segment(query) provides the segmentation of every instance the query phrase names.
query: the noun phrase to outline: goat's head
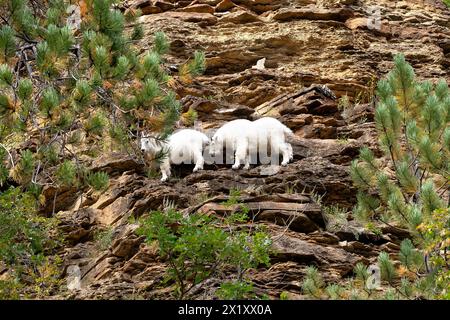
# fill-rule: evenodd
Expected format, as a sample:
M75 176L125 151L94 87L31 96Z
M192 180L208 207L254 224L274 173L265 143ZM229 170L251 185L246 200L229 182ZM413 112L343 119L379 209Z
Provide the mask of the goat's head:
M150 142L150 138L146 137L142 137L140 140L140 147L142 152L148 152L150 151L152 147Z
M212 138L210 143L209 144L209 152L210 156L214 157L214 156L222 151L223 147L221 141L221 140L218 136L214 135Z
M145 136L145 135L140 138L140 148L143 153L148 153L155 154L161 151L162 147L162 142L156 138L155 138L151 136Z

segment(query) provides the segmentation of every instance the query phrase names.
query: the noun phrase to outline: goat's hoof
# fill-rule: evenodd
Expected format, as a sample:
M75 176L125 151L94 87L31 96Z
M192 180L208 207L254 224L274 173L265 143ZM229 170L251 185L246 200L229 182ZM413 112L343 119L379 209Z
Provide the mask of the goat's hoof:
M193 169L193 171L194 173L199 171L204 169L199 167L198 169L197 167Z
M243 169L248 170L250 169L250 165L245 165L243 168Z
M239 165L234 165L233 164L232 169L235 170L239 169Z
M159 181L164 182L168 180L167 176L166 178L161 178L161 180Z
M283 162L280 164L284 167L287 166L288 162Z

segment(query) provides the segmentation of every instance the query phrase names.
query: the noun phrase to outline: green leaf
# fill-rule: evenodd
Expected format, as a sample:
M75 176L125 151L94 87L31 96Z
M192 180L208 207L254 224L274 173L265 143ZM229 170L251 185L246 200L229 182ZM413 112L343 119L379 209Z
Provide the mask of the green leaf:
M88 119L88 120L85 125L85 129L88 134L98 135L102 135L103 131L105 128L108 122L108 120L105 116L105 115L99 112L98 112Z
M124 79L125 77L128 73L130 69L130 65L128 60L127 57L123 56L120 56L118 59L117 64L114 71L114 76L119 79Z
M435 210L440 208L444 208L444 202L435 191L434 184L432 180L427 180L423 185L421 189L420 199L422 200L424 212L429 215Z

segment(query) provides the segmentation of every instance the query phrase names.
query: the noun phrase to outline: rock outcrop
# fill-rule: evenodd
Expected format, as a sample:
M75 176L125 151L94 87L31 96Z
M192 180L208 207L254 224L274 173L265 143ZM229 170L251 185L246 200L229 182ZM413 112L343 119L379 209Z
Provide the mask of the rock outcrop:
M81 289L69 294L74 298L171 298L171 289L159 286L167 266L135 233L136 226L129 219L171 204L186 212L222 215L233 209L222 205L233 188L242 189L242 200L249 208L255 224L266 225L274 241L271 268L252 270L251 276L256 288L275 298L284 290L301 299L301 283L307 266L316 265L328 281L342 282L358 262L372 263L380 251L397 252L400 241L408 234L395 228L384 228L382 237L366 231L352 221L338 230L328 231L322 208L312 198L312 193L323 195L322 205L337 205L350 210L355 202L355 190L349 175L349 163L356 157L361 146L366 145L378 153L373 118L373 95L375 82L392 67L393 53L403 52L420 77L432 80L442 77L450 81L450 11L438 0L393 1L351 0L299 1L277 0L217 0L173 1L138 0L123 3L123 8L141 8L143 15L139 21L144 24L145 38L138 44L143 48L150 47L154 31L162 30L169 36L171 43L167 65L177 65L188 59L197 48L205 51L208 66L205 74L177 91L185 110L191 108L197 111L199 118L198 126L204 130L220 126L223 122L238 118L252 119L265 115L277 117L294 131L295 135L291 142L294 150L294 161L274 174L265 166L254 166L248 171L233 171L225 165L206 165L204 171L192 174L189 166L174 167L175 178L166 183L146 177L141 163L132 157L120 154L108 155L93 162L91 168L108 171L111 176L111 186L101 195L88 190L81 192L66 190L57 194L56 207L48 206L42 209L47 214L53 210L61 220L60 228L69 244L64 250L65 266L76 265L81 268ZM93 240L96 231L111 228L111 240L108 248L99 248ZM346 94L351 104L344 106L337 101ZM214 286L214 278L201 289L207 297L208 286ZM55 197L55 190L47 190L46 198ZM264 67L253 68L264 57ZM192 299L202 292L193 291Z

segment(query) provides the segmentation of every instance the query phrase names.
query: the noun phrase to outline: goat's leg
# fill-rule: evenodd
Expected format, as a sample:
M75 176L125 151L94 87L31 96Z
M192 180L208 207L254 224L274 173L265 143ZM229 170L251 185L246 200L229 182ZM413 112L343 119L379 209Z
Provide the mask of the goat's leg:
M204 163L204 159L201 151L199 150L195 150L193 154L194 162L195 162L195 166L193 170L193 172L196 172L200 170L203 170Z
M280 146L280 150L282 154L283 159L281 164L282 166L286 166L292 158L292 147L288 147L290 146L286 143L282 143Z
M171 175L171 169L169 159L164 159L160 166L160 168L162 175L161 181L166 181Z
M258 132L249 131L247 134L248 138L244 139L246 147L245 150L245 162L244 169L248 170L249 169L251 164L253 163L257 164L258 155L259 143L260 135ZM254 156L255 158L255 162L252 161Z
M246 161L247 151L247 142L243 139L241 140L239 140L236 144L235 158L235 162L232 167L232 169L239 169L241 162L245 162Z
M271 140L271 147L272 159L274 159L274 155L276 157L277 161L280 154L282 155L282 161L280 165L285 166L289 163L291 155L291 150L288 145L280 135L272 135Z
M245 160L245 164L243 168L243 169L248 170L250 167L251 157L250 152L246 155Z
M289 155L289 160L292 161L293 159L293 149L291 144L289 143L285 143L288 149Z
M235 152L235 161L232 167L232 169L239 169L240 165L240 158L239 158L237 150Z

